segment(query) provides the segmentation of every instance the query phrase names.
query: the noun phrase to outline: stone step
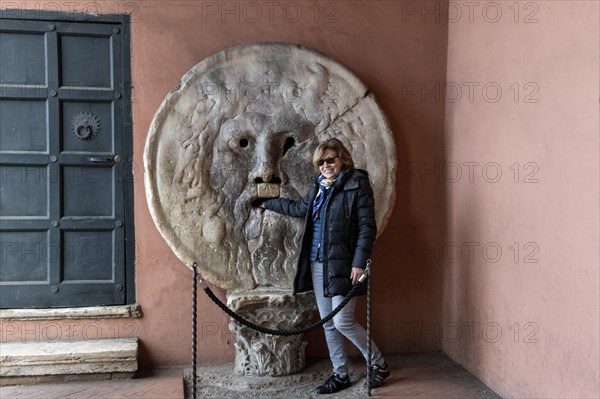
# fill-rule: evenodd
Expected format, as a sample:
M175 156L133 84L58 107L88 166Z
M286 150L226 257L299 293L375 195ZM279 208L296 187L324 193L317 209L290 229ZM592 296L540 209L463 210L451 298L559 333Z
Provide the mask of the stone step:
M0 344L0 377L10 379L21 377L54 376L67 375L80 375L87 374L96 376L106 374L114 375L124 373L131 377L138 368L138 351L139 341L137 337L106 339L66 342L9 342Z

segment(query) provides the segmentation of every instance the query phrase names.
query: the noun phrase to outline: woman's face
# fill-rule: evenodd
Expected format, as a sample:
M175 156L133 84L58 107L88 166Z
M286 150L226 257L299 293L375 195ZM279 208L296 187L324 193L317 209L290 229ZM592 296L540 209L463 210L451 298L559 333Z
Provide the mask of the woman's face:
M318 167L322 175L327 178L333 178L338 175L342 168L342 163L336 152L330 149L326 149L323 154L319 162L319 163L323 163Z

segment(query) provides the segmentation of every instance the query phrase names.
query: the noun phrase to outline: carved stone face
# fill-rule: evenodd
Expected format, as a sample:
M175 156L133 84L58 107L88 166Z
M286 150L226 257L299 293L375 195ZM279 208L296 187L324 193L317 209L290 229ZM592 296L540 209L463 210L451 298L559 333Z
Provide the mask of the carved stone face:
M301 232L298 221L252 207L252 201L258 198L267 198L282 197L299 199L306 190L311 174L310 159L311 151L317 145L313 125L292 114L267 115L255 112L245 112L223 123L213 145L213 153L210 171L210 185L218 194L218 202L222 205L219 214L226 220L233 239L232 244L241 246L249 252L252 272L254 279L259 285L272 283L272 273L282 273L284 268L293 268L295 259L288 259L288 265L282 265L288 257L285 250L296 246L298 236ZM303 145L312 140L313 145Z
M285 170L285 166L294 161L293 156L288 154L297 154L296 148L298 143L304 142L314 137L314 127L306 121L296 120L287 120L282 116L277 117L253 112L245 112L222 124L214 145L211 169L211 180L213 188L235 197L243 195L248 199L279 197L281 188L301 177L300 173L306 171L306 167L296 170ZM295 173L294 178L290 179L289 173Z

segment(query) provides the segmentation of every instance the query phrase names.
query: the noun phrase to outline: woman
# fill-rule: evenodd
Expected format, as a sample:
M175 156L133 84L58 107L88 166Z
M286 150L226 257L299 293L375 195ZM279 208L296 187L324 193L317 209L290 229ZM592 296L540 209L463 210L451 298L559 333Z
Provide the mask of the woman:
M255 205L269 210L295 217L305 217L306 221L302 239L297 271L294 282L294 293L314 290L320 315L324 317L337 307L363 274L376 236L373 194L366 171L355 169L351 154L338 139L329 139L316 148L312 161L314 167L320 174L304 199L297 201L281 198L262 200ZM355 321L354 313L356 302L355 296L334 318L324 325L325 335L334 372L326 382L317 388L317 393L329 394L348 388L351 384L348 374L348 363L343 340L344 336L350 340L367 359L367 337L365 329ZM390 373L388 367L376 345L371 342L371 388L381 386ZM366 286L361 293L366 292Z

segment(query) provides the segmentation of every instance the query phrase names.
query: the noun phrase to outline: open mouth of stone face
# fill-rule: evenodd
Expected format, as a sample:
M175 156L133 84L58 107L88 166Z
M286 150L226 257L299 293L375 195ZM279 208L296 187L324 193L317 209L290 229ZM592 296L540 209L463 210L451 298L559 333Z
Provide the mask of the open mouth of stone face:
M280 184L266 183L256 183L257 191L257 198L276 198L280 196Z

